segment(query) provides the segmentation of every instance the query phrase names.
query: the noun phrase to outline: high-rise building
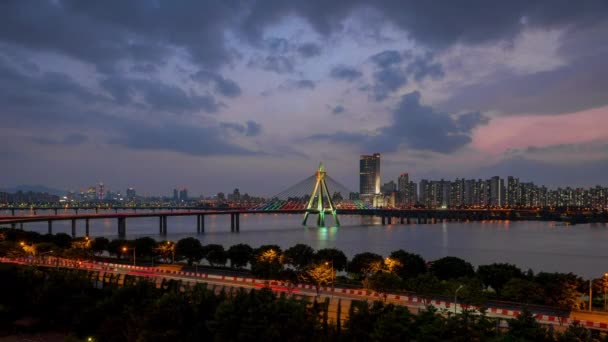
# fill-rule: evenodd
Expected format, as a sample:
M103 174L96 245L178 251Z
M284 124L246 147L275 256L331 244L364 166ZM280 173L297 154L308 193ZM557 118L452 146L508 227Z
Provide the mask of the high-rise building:
M179 192L179 200L183 202L188 201L188 192L187 188L181 188Z
M126 190L126 197L128 201L134 201L136 197L136 192L134 188L131 187Z
M235 188L232 195L232 200L236 202L240 202L241 198L239 189L237 188Z
M99 184L98 199L99 201L103 201L104 197L104 184L100 182Z
M175 202L179 201L179 193L178 189L173 189L173 201Z
M376 194L380 194L380 159L381 155L378 153L371 155L361 155L360 162L360 190L359 192L361 197L372 197Z
M96 200L97 198L97 190L95 186L92 186L88 188L86 195L87 200L92 201Z
M411 205L410 198L410 190L409 177L408 173L402 173L398 178L398 188L400 203L402 205L408 206Z
M393 181L392 180L386 183L381 186L381 191L380 191L382 194L389 195L396 191L397 189L397 184Z

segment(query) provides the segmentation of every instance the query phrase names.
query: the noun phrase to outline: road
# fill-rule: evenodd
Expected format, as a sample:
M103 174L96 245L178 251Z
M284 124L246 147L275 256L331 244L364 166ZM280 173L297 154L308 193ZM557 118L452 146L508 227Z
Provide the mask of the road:
M347 318L350 305L353 300L365 300L372 301L379 300L407 307L411 312L416 313L424 309L429 304L444 312L454 312L454 304L448 301L432 300L425 302L421 297L369 292L363 289L347 289L323 287L318 293L312 285L306 284L298 284L294 286L290 286L280 281L272 281L234 276L217 275L205 273L185 272L169 267L148 267L87 261L77 261L49 258L42 260L37 260L33 258L20 258L14 259L0 258L0 262L7 263L26 264L40 266L91 270L100 272L151 278L158 284L164 279L171 279L180 280L185 284L204 283L214 286L218 292L223 288L234 289L242 288L248 290L270 287L276 293L285 292L311 300L316 297L318 301L330 300L329 313L329 319L334 322L338 319L337 314L339 302L342 308L340 319L343 323ZM608 314L588 312L572 312L569 318L553 316L538 313L536 317L540 324L560 326L579 322L588 328L604 331L608 331ZM488 317L504 319L511 319L519 315L519 311L515 310L493 307L488 307L486 313ZM460 305L456 305L456 312L460 312L464 308ZM471 311L475 307L466 307Z

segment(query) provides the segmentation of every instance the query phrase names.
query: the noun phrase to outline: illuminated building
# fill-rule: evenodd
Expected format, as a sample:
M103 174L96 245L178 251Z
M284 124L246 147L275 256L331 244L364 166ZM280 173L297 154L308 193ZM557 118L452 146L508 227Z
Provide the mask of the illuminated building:
M361 155L360 162L360 189L359 193L362 198L371 198L375 195L380 193L380 159L381 155L378 153L371 155Z

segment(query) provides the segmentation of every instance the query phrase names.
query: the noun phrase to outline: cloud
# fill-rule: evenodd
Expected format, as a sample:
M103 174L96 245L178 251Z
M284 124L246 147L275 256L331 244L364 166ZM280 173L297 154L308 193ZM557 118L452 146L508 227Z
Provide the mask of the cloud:
M297 49L298 52L302 57L307 58L318 56L321 54L321 46L315 43L309 42L307 43L301 44Z
M344 112L345 112L346 109L341 105L336 105L338 106L333 107L332 111L331 109L332 114L340 114Z
M282 84L279 88L279 89L284 90L311 90L315 89L317 83L311 80L304 79L300 79L302 80L288 80Z
M286 74L293 73L295 69L293 60L286 56L279 55L279 56L270 55L260 59L252 60L248 65L262 68L264 70L277 73L278 74Z
M349 82L355 80L359 78L363 75L362 72L353 67L343 65L339 65L332 68L330 72L330 76L335 79L349 81Z
M169 123L156 126L149 125L139 122L131 122L125 121L122 126L121 130L121 134L114 138L109 140L109 143L118 145L132 149L145 150L161 150L172 151L189 155L200 156L237 155L254 155L259 153L227 142L220 134L220 130L216 127L202 127Z
M401 97L401 101L392 112L393 116L391 125L383 127L372 133L339 131L332 134L318 134L310 136L311 140L321 139L339 143L358 144L362 149L386 152L393 152L403 145L416 150L425 150L442 153L452 153L470 143L472 130L479 126L487 123L488 119L479 113L468 113L456 116L434 110L432 107L421 105L419 92L412 92Z
M191 76L195 80L200 82L204 84L213 83L215 86L215 91L220 94L224 96L233 98L241 95L241 89L237 83L233 80L227 79L216 73L211 72L202 70Z
M238 123L228 122L224 122L220 123L220 127L225 130L233 131L246 136L258 136L261 132L262 128L260 124L250 120L244 125Z
M394 50L386 50L370 57L371 62L376 66L375 70L372 75L374 82L370 88L376 101L382 101L398 90L407 85L410 77L419 82L427 78L439 79L444 76L442 65L433 61L433 55L429 53L422 56L415 56L409 52L401 52Z
M72 133L74 134L69 134L58 140L58 139L51 137L33 137L32 140L36 143L42 145L79 145L85 143L88 139L88 137L82 134L76 133Z
M202 110L208 113L213 113L218 111L220 105L216 102L215 98L209 95L200 95L192 92L186 93L182 88L158 81L153 81L145 79L140 79L120 77L108 77L99 83L114 99L117 103L122 105L131 104L141 104L138 99L140 96L143 100L145 105L152 109L162 111L177 113L195 112L199 110Z

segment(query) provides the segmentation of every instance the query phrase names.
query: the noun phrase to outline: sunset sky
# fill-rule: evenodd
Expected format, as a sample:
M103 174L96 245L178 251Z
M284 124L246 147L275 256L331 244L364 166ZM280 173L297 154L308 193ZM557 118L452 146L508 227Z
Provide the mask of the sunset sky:
M21 184L43 184L55 188L76 190L102 181L114 192L133 185L140 194L168 194L175 187L188 186L191 195L208 195L237 188L253 194L272 195L311 175L321 160L332 177L354 190L358 189L358 155L382 152L382 183L406 171L414 181L425 179L484 178L512 175L550 187L608 185L608 1L447 1L443 2L391 0L365 1L179 1L171 0L129 1L0 1L0 189Z

